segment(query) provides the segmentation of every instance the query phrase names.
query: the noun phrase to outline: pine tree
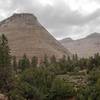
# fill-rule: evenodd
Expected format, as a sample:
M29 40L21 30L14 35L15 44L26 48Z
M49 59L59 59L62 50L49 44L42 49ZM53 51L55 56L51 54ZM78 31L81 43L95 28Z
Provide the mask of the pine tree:
M99 53L96 53L94 56L94 63L96 67L100 66L100 57Z
M67 65L66 56L64 54L63 57L59 60L59 64L61 73L62 74L66 73L66 69Z
M78 59L78 55L77 54L73 54L72 59L72 60L77 61Z
M21 60L20 58L18 65L19 65L19 69L22 71L26 70L25 69L30 67L30 62L25 53L22 58Z
M38 58L35 56L33 56L31 61L31 65L33 68L37 67L38 62Z
M12 62L14 72L17 74L18 69L17 60L16 62L16 57L14 55L13 60L13 64Z
M2 35L0 38L0 66L7 67L5 66L10 66L11 65L11 61L10 50L8 45L8 41L6 37L4 36L6 35Z
M48 67L49 63L47 55L46 56L45 54L43 63L45 67Z
M71 62L71 57L69 55L67 58L68 63L69 62Z
M0 38L0 90L3 92L8 92L9 91L11 87L12 73L11 61L10 50L8 45L8 41L5 35L3 34Z

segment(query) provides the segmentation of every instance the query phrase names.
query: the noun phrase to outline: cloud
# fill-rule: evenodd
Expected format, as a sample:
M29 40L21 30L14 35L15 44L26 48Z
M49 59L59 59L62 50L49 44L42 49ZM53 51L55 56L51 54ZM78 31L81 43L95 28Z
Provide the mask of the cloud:
M100 24L100 0L0 0L0 20L1 20L7 17L12 15L15 12L26 12L35 14L38 18L41 23L46 27L49 32L53 34L56 38L60 39L61 38L67 37L69 36L73 38L80 38L86 36L86 35L91 33L95 31L100 32L99 26Z

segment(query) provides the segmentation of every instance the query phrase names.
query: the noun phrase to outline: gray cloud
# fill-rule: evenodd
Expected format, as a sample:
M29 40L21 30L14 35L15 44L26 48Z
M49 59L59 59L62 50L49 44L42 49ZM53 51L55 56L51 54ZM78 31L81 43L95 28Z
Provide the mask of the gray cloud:
M97 10L93 13L85 16L81 14L77 11L73 11L65 4L64 0L52 0L54 3L54 5L45 5L45 6L40 3L40 0L4 0L6 1L2 0L0 2L0 10L1 16L0 14L0 19L4 19L4 18L9 16L13 14L15 12L27 12L35 14L38 18L41 23L46 27L48 31L52 33L56 38L63 38L69 36L75 38L79 38L95 31L100 32L99 26L100 24L100 9ZM95 0L99 3L100 3L99 0Z

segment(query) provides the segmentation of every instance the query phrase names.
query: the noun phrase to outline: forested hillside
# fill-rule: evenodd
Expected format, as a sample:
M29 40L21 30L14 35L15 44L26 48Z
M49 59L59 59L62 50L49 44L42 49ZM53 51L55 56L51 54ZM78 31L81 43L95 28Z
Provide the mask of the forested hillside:
M27 54L24 54L22 58L18 60L17 58L16 60L16 56L11 56L10 53L10 47L9 49L8 41L5 35L1 35L3 36L0 36L0 93L5 95L6 97L7 95L8 100L99 100L100 98L100 57L99 53L95 54L93 57L87 58L78 58L77 54L75 54L71 57L67 56L69 57L64 56L60 59L58 61L54 55L50 58L47 57L47 55L45 55L42 63L40 64L38 64L38 58L35 56L32 57L31 60L28 59Z

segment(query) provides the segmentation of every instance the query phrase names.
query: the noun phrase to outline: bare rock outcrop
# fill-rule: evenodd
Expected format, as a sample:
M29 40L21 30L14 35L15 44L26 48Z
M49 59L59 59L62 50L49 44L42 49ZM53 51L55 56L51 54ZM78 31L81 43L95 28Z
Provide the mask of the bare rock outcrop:
M36 56L40 58L41 58L46 54L47 56L51 56L54 55L58 58L60 58L64 55L68 56L69 54L70 56L70 52L61 45L60 42L57 41L44 27L40 24L35 16L31 14L26 13L22 13L20 14L15 14L1 22L0 23L0 33L2 33L6 35L8 37L9 43L11 50L11 54L17 56L17 58L20 58L25 52L30 59L32 56Z
M7 96L3 95L5 94L0 94L0 100L8 100Z
M77 53L79 57L88 57L92 56L96 53L100 53L100 34L98 33L93 33L91 34L86 37L82 39L76 40L71 40L70 38L70 42L68 38L67 40L67 38L60 41L64 47L68 48L70 51L70 52L74 54Z

